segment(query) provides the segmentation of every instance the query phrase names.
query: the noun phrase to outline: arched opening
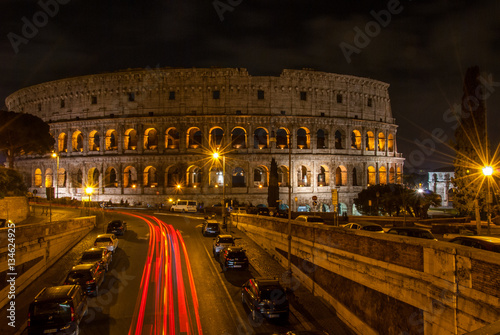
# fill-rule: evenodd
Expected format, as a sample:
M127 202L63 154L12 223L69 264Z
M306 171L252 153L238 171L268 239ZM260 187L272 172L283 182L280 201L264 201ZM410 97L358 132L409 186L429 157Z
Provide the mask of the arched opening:
M368 186L372 186L376 184L376 172L374 167L373 166L369 166L367 169L368 177Z
M108 167L105 172L105 182L104 180L105 185L103 185L107 188L113 188L118 186L117 174L116 169L112 167Z
M394 150L394 138L393 134L389 134L388 137L388 150L389 152L393 152Z
M335 133L335 149L344 149L343 139L343 135L342 134L338 129Z
M100 149L100 138L99 133L95 130L93 131L91 131L89 135L89 151L94 152L99 151Z
M366 146L365 150L369 151L373 151L374 149L375 141L374 134L372 131L368 131L366 134Z
M187 137L187 147L191 149L195 149L201 146L202 144L202 133L200 129L196 127L193 127L189 128L186 135Z
M126 188L133 188L137 187L137 173L136 169L132 166L128 166L124 168L123 179L123 187Z
M340 166L336 168L335 172L336 186L343 186L347 185L347 170L344 166Z
M325 165L321 165L320 168L319 172L317 176L317 182L319 187L328 186L329 186L329 175L330 175L328 167Z
M224 184L224 177L222 167L212 166L209 172L209 186L214 187L222 187Z
M259 127L261 128L257 128L254 132L254 148L257 149L263 149L268 148L268 131L264 128Z
M357 169L354 167L352 171L352 185L354 186L358 186Z
M353 130L351 134L351 148L354 149L361 149L361 133L357 130Z
M323 149L327 148L327 140L325 131L321 129L320 128L317 132L317 149Z
M278 185L281 187L287 187L288 185L289 175L288 177L289 171L288 167L284 166L280 166L278 169Z
M156 150L158 147L158 134L156 129L152 128L148 128L144 133L144 149L147 150Z
M401 172L401 168L399 167L397 167L397 174L396 179L397 177L397 183L400 184L402 183Z
M385 151L385 147L386 141L385 136L383 132L379 132L378 137L378 150L381 151Z
M267 167L263 166L259 166L254 169L254 186L257 187L267 187L268 173Z
M58 137L58 152L67 152L67 137L66 133L60 133Z
M231 131L231 136L232 148L239 149L244 149L247 147L246 144L247 139L246 138L246 130L240 127L236 127Z
M81 132L80 131L76 131L73 133L72 140L72 150L75 152L83 152L83 136Z
M245 177L245 173L244 169L240 167L236 167L232 172L232 187L246 187Z
M73 183L75 187L80 188L82 187L83 181L83 173L81 169L79 169L76 174L75 181L74 183Z
M310 147L310 133L308 128L302 127L297 130L297 148L300 149L309 149Z
M60 187L66 187L67 174L65 169L64 168L60 168L58 171L57 176L57 186Z
M149 166L144 169L143 179L143 183L144 187L156 187L158 186L157 177L157 172L156 168L152 166Z
M179 148L180 138L180 134L175 127L174 127L167 129L165 133L165 147L168 149L177 149Z
M183 185L183 179L181 169L177 166L171 166L166 169L165 184L166 182L167 187L177 187L177 185Z
M210 130L209 135L209 145L211 149L216 150L218 151L222 146L223 142L224 132L222 128L218 127L215 127Z
M117 146L118 142L117 138L117 134L116 130L112 129L110 129L106 132L105 143L105 147L107 151L116 150L117 150Z
M297 183L299 187L310 187L311 185L311 173L309 169L305 166L302 165L298 170L298 174L297 179L298 179L298 183Z
M202 180L202 172L201 168L195 165L191 166L187 169L186 174L187 186L190 187L196 188L201 186Z
M36 187L42 187L42 173L41 169L37 168L35 171L35 175L34 184Z
M134 129L128 129L125 133L124 142L124 146L126 150L137 150L137 142L138 144L137 131Z
M289 141L289 133L288 129L284 128L279 128L276 133L276 144L277 148L284 149L288 149Z
M87 185L85 186L89 186L94 188L98 188L99 186L99 178L100 174L98 169L94 167L95 168L91 168L88 172Z
M389 170L389 183L394 184L396 180L395 171L394 167L391 167Z
M379 183L382 184L387 184L387 170L385 166L380 166L379 169Z

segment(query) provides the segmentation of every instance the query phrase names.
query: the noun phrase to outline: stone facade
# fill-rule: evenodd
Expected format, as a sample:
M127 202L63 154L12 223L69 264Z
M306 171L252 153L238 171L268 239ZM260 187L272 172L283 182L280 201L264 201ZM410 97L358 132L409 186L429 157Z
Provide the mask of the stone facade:
M442 200L442 207L452 207L453 196L453 192L454 186L452 180L454 177L454 167L449 167L436 170L428 173L428 178L429 189L440 196Z
M50 124L56 143L54 150L59 157L24 157L16 165L26 175L28 185L39 194L45 194L45 187L55 186L58 197L83 198L85 185L96 187L92 200L152 204L166 203L169 198L195 199L207 206L219 202L224 191L229 198L245 204L267 203L267 188L272 157L278 162L281 200L287 204L288 176L291 169L292 208L302 204L311 204L313 194L318 197L317 210L330 210L332 189L338 188L342 211L351 212L353 199L368 184L395 182L400 183L404 160L397 151L396 138L397 126L391 112L388 84L371 79L307 70L283 70L280 76L251 76L245 69L231 68L185 69L163 68L159 69L137 69L58 80L24 88L6 98L8 110L35 114ZM211 157L214 150L221 154L217 160Z

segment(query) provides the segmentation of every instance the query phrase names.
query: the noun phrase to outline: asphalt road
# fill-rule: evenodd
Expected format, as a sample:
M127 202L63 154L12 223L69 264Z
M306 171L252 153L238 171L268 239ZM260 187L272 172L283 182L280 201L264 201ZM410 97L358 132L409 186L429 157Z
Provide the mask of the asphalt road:
M113 218L124 219L128 224L128 231L119 238L119 247L113 256L113 260L97 297L89 297L89 312L81 324L81 335L163 334L264 334L283 333L290 330L316 329L326 321L334 326L321 326L334 334L351 334L347 327L334 317L334 311L325 316L307 311L318 306L317 302L307 305L304 300L291 299L291 315L288 321L275 320L259 322L252 321L248 309L244 308L241 299L241 285L247 280L264 274L265 263L271 260L242 233L233 228L232 233L238 239L236 243L246 247L251 267L247 270L229 270L224 273L212 254L213 238L201 236L202 217L198 215L184 215L165 213L152 215L145 211L121 212L99 212L100 218L98 226L16 298L17 306L17 324L26 324L28 304L44 286L58 285L62 283L67 273L83 251L92 246L95 237L104 230L104 223ZM11 329L5 329L3 322L0 326L0 334L12 334ZM303 299L309 299L312 294L305 292ZM330 320L313 320L321 317Z

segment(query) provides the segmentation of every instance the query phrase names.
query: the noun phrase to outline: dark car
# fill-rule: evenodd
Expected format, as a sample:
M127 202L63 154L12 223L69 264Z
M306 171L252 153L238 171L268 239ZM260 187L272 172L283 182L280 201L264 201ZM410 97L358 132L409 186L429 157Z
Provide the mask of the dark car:
M258 207L257 211L257 215L268 216L270 216L270 212L269 208L265 207Z
M78 264L92 264L98 262L103 266L106 271L108 271L110 262L112 261L112 252L107 249L108 248L102 247L93 247L83 252Z
M380 225L372 223L349 223L345 225L342 227L350 229L355 229L373 232L380 233L384 233L383 227Z
M105 270L100 263L94 263L92 264L81 264L74 266L68 274L65 280L65 285L73 285L77 284L81 286L84 291L89 295L98 296L99 287L102 283L104 279L104 274Z
M277 279L263 278L254 278L247 281L242 287L242 301L250 310L252 314L252 319L256 321L263 317L270 319L273 318L277 318L288 319L289 313L289 304L285 290L281 285Z
M106 233L112 233L118 236L118 235L123 236L124 234L127 229L127 225L125 221L119 220L113 220L108 223Z
M389 234L399 235L419 238L434 240L438 241L437 240L434 236L429 229L422 228L416 227L393 227L386 232Z
M88 308L87 298L79 285L69 285L67 286L57 286L44 288L34 299L29 306L28 323L28 335L51 334L79 334L79 326L85 314L87 314Z
M452 239L449 242L462 245L480 249L500 253L500 238L487 236L460 236Z
M202 232L203 236L215 235L219 235L221 232L220 226L218 222L215 220L205 220L203 223Z
M227 248L220 252L220 261L223 271L227 271L227 269L247 269L249 264L248 259L245 252L242 247L234 247L232 246Z
M313 216L301 215L297 217L296 216L295 220L304 222L313 223L324 224L324 219L318 216Z

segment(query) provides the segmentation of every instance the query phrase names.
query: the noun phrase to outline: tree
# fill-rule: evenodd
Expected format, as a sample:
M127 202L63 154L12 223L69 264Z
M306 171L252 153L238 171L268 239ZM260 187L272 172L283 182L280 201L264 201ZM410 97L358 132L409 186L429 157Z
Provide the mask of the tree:
M44 154L52 151L55 143L54 139L50 133L50 126L38 117L30 114L5 111L0 111L0 150L5 156L7 160L9 168L14 168L15 158L25 154Z
M456 191L453 203L455 208L463 215L472 214L474 209L474 200L477 199L479 204L484 204L484 194L480 191L482 176L482 167L489 162L489 148L486 130L486 109L484 99L484 88L480 81L480 73L478 67L472 67L467 70L464 80L463 93L461 108L461 114L457 116L459 122L459 126L455 132L455 142L454 147L456 152L456 156L454 161L455 175L453 181Z
M270 172L268 191L268 206L271 207L278 207L279 193L279 191L278 176L279 178L277 164L274 158L272 158Z
M21 196L26 194L27 188L23 181L23 179L19 172L15 170L2 167L0 167L0 198L7 196Z
M399 214L400 211L404 204L402 194L406 190L401 184L380 184L370 186L359 193L357 198L354 201L357 210L363 214L368 215L389 214L387 215Z

